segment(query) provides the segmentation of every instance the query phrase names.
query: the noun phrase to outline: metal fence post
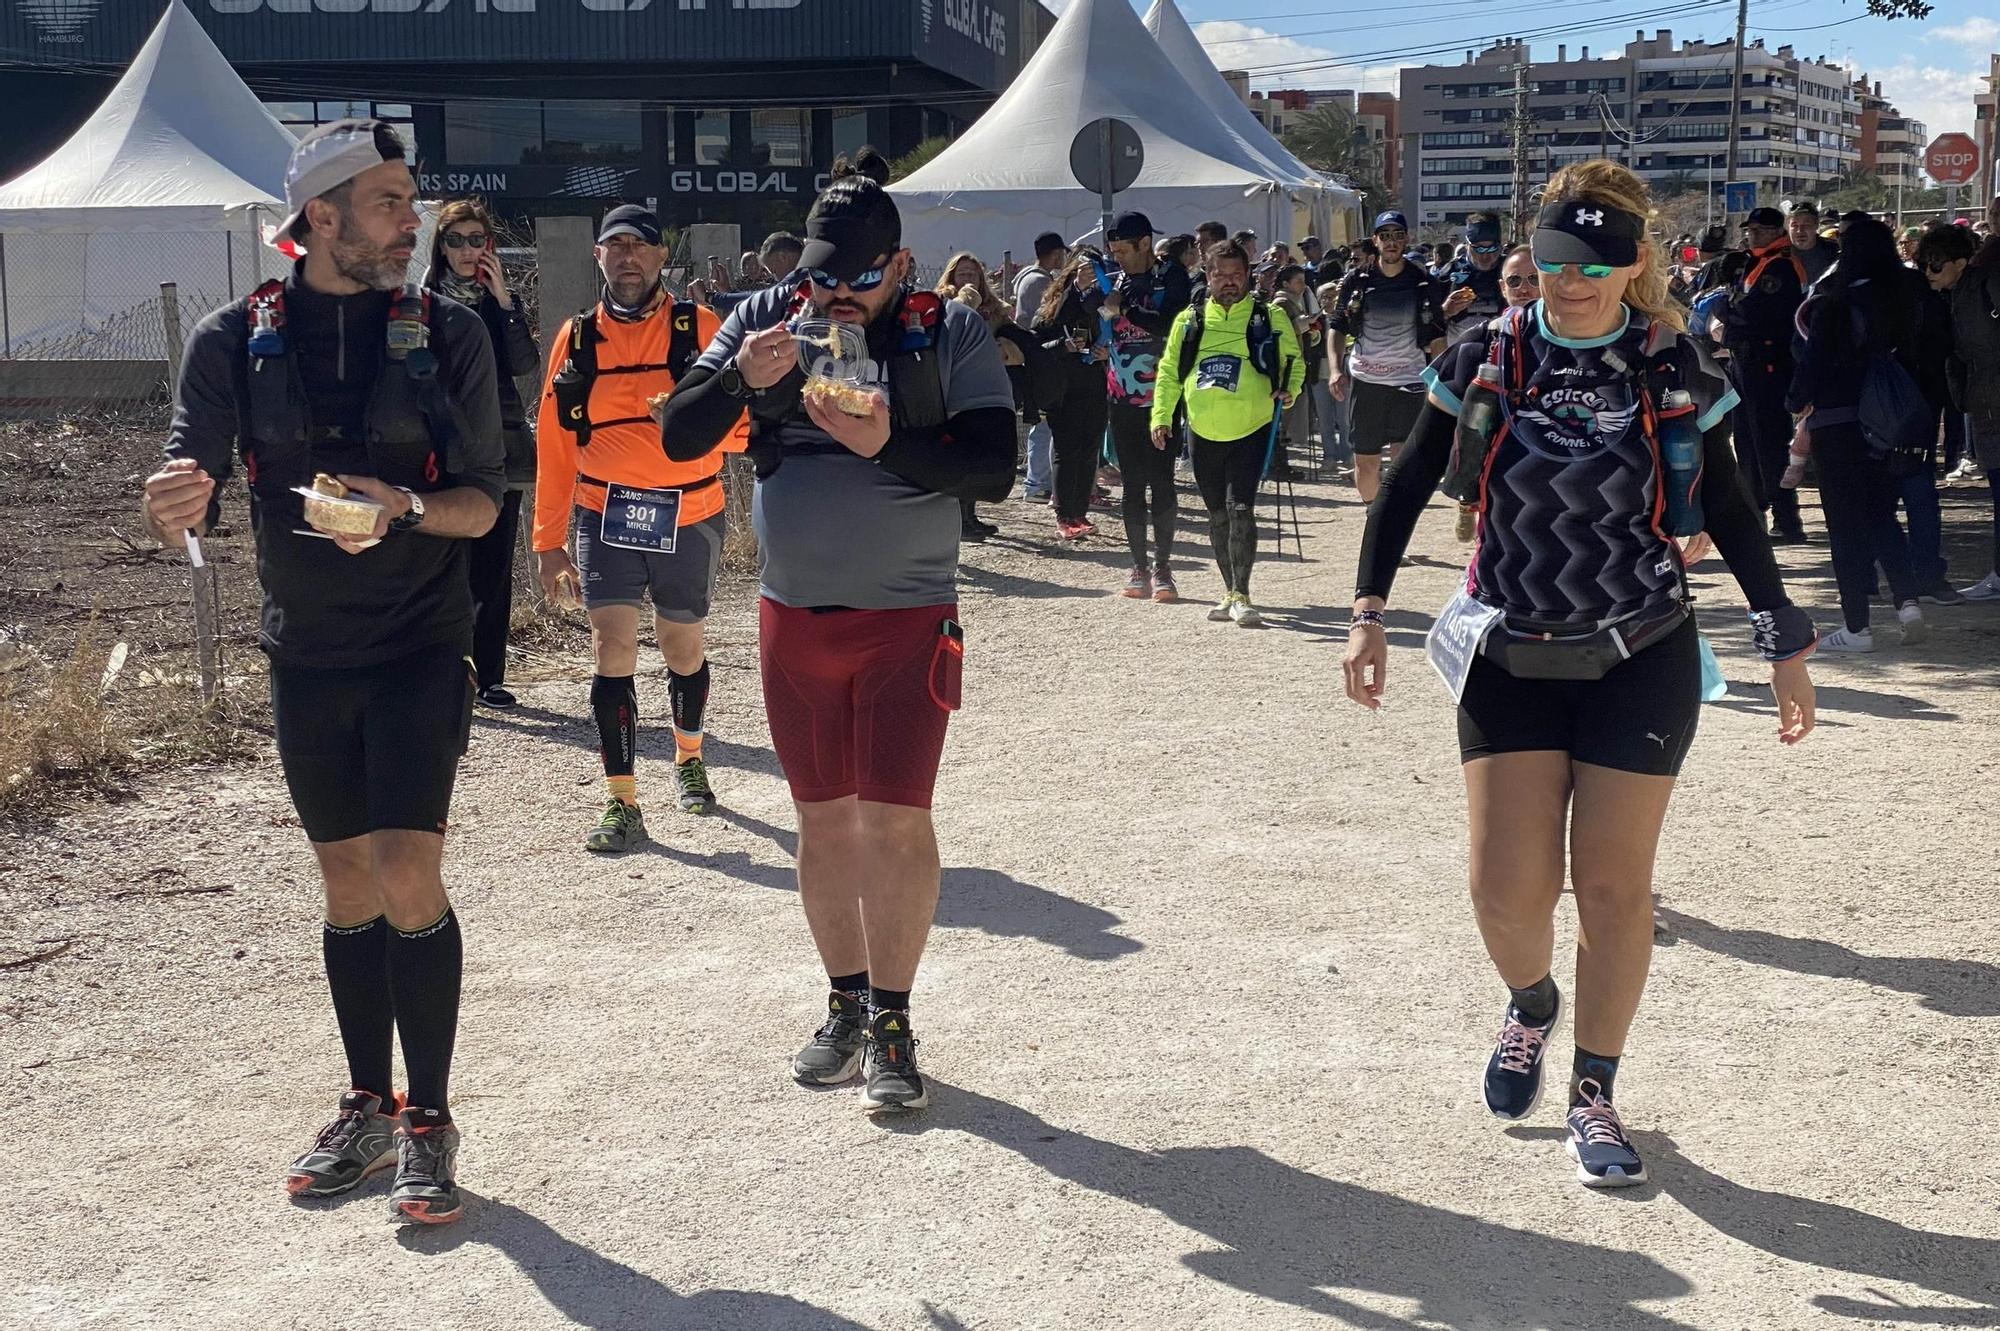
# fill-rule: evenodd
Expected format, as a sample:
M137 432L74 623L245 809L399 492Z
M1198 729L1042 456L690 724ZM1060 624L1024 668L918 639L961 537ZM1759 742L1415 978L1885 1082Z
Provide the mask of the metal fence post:
M179 322L177 284L170 282L160 285L160 309L168 377L168 389L170 397L177 391L180 375L183 346Z

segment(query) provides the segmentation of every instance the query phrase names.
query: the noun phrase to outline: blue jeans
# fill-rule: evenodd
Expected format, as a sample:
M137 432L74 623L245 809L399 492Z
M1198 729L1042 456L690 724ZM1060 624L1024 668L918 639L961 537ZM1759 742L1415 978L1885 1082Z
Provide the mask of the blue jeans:
M1045 493L1051 490L1053 482L1053 468L1052 459L1053 437L1049 424L1044 418L1030 428L1027 438L1027 470L1024 484L1028 491Z
M1942 552L1942 530L1940 505L1933 466L1927 464L1919 467L1910 475L1901 479L1899 496L1904 506L1908 533L1908 545L1913 571L1920 586L1929 587L1945 579L1949 565Z
M1344 424L1345 420L1344 404L1335 403L1329 382L1322 376L1315 375L1308 382L1308 393L1321 441L1321 466L1334 463L1352 465L1353 454Z

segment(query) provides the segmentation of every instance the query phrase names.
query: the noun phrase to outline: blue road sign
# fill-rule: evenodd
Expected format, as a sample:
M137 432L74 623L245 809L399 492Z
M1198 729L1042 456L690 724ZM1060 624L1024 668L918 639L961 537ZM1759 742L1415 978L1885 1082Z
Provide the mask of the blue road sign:
M1756 208L1756 182L1728 182L1725 186L1725 210L1730 214L1747 213Z

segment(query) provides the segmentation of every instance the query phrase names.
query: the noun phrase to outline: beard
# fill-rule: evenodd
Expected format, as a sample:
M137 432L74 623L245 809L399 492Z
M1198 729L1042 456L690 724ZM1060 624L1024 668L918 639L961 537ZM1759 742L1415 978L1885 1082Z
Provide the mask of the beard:
M405 284L409 255L399 250L391 250L374 244L347 215L343 215L331 251L332 262L342 277L377 291L396 290Z

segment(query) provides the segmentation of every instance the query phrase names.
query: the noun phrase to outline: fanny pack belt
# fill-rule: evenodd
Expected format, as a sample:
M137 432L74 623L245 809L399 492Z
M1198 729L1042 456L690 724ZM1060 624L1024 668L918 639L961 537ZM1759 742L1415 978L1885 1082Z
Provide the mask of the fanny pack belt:
M1517 679L1594 680L1603 678L1614 667L1668 637L1688 616L1688 607L1678 602L1660 610L1645 610L1588 628L1538 630L1516 617L1495 627L1481 647L1481 653Z

